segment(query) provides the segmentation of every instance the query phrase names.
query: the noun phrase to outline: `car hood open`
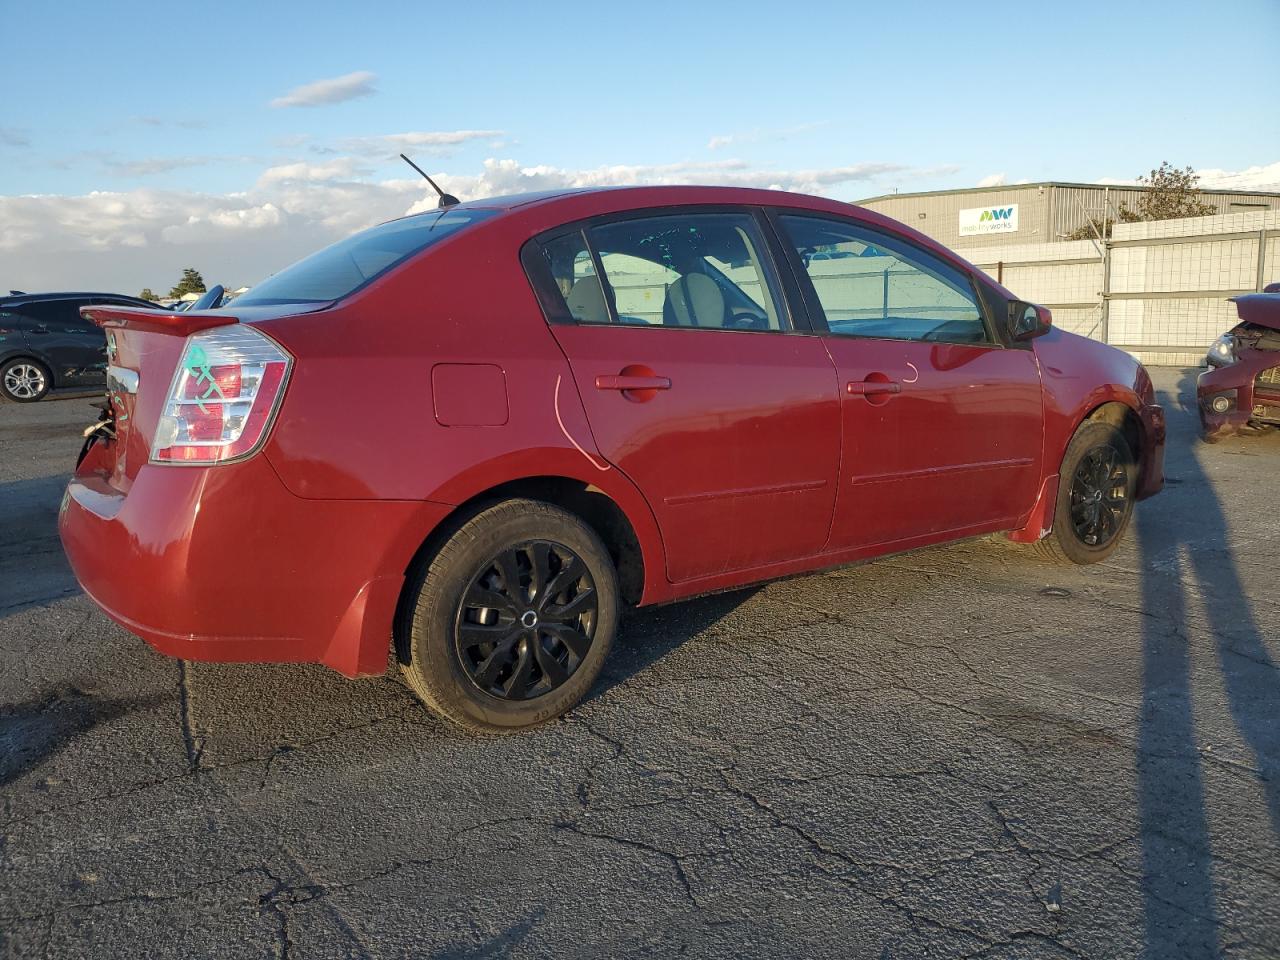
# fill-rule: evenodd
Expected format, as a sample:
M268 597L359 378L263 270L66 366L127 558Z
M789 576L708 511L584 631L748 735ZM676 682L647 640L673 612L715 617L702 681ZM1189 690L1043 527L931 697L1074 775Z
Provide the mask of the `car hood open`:
M1231 298L1236 305L1240 320L1252 324L1280 331L1280 294L1270 293L1254 293Z

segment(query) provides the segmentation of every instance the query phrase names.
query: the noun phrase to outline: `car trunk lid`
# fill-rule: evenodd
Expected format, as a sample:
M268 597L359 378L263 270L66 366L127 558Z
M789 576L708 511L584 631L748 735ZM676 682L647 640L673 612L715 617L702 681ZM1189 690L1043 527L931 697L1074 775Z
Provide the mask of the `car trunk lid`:
M239 317L220 311L175 312L116 306L92 306L81 308L81 315L104 329L107 339L108 363L108 390L106 415L95 427L89 441L99 448L92 462L100 477L121 493L127 491L141 466L148 462L152 442L187 336L198 331L239 323Z

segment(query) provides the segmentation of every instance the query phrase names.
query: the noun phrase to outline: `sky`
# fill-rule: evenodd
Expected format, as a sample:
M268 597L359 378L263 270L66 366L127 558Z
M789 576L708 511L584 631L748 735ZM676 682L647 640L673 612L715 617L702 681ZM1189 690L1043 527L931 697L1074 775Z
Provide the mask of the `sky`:
M232 288L253 284L315 249L373 223L435 205L427 185L396 157L402 151L463 199L563 186L653 183L727 183L797 190L851 201L879 194L1041 180L1126 182L1166 160L1201 172L1203 185L1280 191L1280 130L1273 113L1280 86L1280 0L1231 0L1221 3L983 3L710 3L418 3L273 0L171 3L0 0L0 91L0 290L86 289L167 292L187 265Z

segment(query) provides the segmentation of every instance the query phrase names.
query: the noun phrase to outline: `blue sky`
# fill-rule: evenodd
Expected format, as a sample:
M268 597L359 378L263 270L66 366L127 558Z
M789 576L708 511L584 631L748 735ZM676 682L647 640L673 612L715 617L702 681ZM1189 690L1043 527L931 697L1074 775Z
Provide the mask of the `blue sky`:
M402 147L463 197L532 185L655 181L754 183L855 199L883 192L973 186L987 178L1081 180L1128 179L1166 159L1239 187L1280 189L1280 133L1271 117L1280 80L1280 4L1273 0L1219 4L1075 3L1069 5L916 3L680 4L487 3L479 4L278 2L190 4L68 2L42 5L0 0L0 31L7 38L0 73L0 286L165 285L180 261L245 284L342 233L413 208L422 192L394 155Z

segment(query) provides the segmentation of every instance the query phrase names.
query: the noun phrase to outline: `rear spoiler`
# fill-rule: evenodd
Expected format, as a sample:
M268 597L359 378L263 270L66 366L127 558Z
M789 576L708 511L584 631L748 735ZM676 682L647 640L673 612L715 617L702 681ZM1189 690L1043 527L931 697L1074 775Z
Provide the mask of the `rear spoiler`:
M79 311L82 317L104 328L123 328L170 334L183 337L204 329L238 323L238 318L218 311L173 312L168 310L140 308L112 305L82 306Z

